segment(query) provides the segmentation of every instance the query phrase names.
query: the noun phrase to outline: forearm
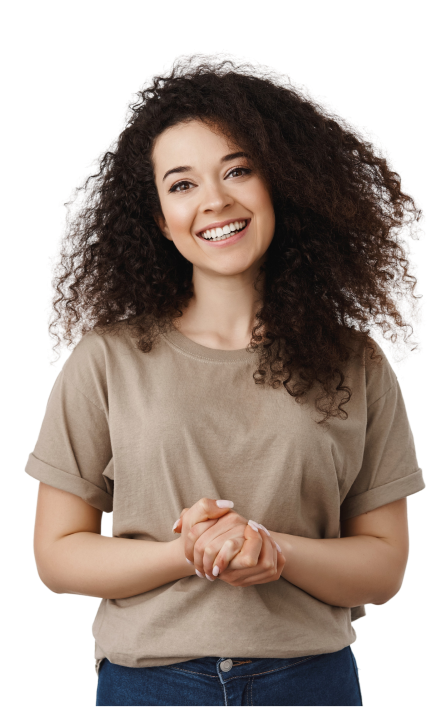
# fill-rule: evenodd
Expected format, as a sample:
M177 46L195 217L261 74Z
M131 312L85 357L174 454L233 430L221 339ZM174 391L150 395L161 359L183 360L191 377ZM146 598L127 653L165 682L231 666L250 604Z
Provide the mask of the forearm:
M186 562L181 538L166 542L160 542L121 538L113 538L90 532L80 532L65 536L54 542L47 550L44 563L39 567L39 574L43 582L55 593L68 593L115 599L125 598L137 595L181 578L195 574L194 568Z
M273 538L280 546L287 560L281 576L318 599L333 606L352 607L368 603L379 604L385 603L397 593L403 578L397 574L402 563L397 559L395 548L384 540L370 536L358 536L328 539L313 539L270 531Z

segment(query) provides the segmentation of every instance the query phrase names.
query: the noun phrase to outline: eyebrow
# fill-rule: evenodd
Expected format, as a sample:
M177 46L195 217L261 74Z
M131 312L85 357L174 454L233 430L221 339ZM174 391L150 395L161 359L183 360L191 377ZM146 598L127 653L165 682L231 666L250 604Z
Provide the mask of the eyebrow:
M248 158L248 155L244 152L237 152L226 155L219 162L224 163L236 159L244 157L244 158ZM191 170L193 168L190 166L180 166L175 168L168 170L163 177L162 182L171 174L176 173L183 173Z

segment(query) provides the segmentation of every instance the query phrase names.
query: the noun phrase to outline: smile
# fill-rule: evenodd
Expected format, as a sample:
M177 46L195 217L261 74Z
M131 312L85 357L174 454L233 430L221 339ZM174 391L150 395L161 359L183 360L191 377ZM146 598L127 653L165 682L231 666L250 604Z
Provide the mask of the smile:
M231 235L226 233L221 235L218 240L210 240L206 238L201 233L198 237L205 241L210 246L217 248L223 248L234 243L235 243L243 238L247 232L249 226L251 222L251 219L245 219L245 225L242 230L238 231ZM239 221L234 224L238 226L241 222Z
M248 218L243 220L236 220L226 224L222 227L212 228L198 233L197 236L209 241L219 241L226 240L243 231L247 226L249 222Z

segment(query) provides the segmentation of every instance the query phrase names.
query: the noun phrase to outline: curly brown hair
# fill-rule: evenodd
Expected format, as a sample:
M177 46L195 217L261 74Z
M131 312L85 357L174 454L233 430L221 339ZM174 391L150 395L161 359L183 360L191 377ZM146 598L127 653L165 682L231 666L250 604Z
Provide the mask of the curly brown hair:
M275 233L258 276L263 278L263 300L248 350L259 350L258 368L253 375L256 384L282 385L297 402L303 401L316 382L322 387L315 404L324 421L333 416L345 420L349 414L341 408L351 399L352 391L345 383L344 364L360 350L370 349L370 360L381 361L368 326L379 326L395 343L399 329L413 328L404 321L395 301L409 292L414 306L416 278L410 275L401 230L419 220L421 213L411 197L401 191L401 180L381 154L340 118L333 116L291 84L269 71L198 56L177 60L168 74L154 77L152 84L137 93L138 99L131 106L126 125L113 146L99 158L99 169L75 191L86 199L75 215L69 216L58 270L53 281L55 318L49 325L50 336L59 322L68 345L74 344L73 334L90 330L116 332L125 324L141 352L150 352L157 334L171 328L193 295L192 265L160 231L153 216L161 213L151 156L155 139L168 127L194 118L217 126L249 155L252 164L270 187L276 222Z

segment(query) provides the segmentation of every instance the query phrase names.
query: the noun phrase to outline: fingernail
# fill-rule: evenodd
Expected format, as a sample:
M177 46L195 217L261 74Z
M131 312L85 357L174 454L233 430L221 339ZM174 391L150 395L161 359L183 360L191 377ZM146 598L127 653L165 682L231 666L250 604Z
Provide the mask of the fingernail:
M280 546L275 542L275 544L277 548L278 552L282 553Z
M177 519L173 526L172 530L174 531L178 524L179 524L180 520L180 519L181 518Z
M201 578L205 578L203 574L201 573L196 569L195 571L197 575Z
M213 581L211 582L215 581L213 577L211 577L205 573L206 578L211 581Z
M234 503L232 501L226 500L218 500L217 499L216 504L219 508L232 508L234 507Z
M266 532L268 536L272 536L271 535L267 529L262 524L258 524L259 526L260 527Z
M257 532L259 532L259 530L256 523L254 521L250 520L249 519L248 523L252 529L253 529Z
M220 569L218 565L214 566L213 570L213 574L214 576L218 576L219 574Z
M185 558L188 563L192 565L194 563L191 561L187 558Z

